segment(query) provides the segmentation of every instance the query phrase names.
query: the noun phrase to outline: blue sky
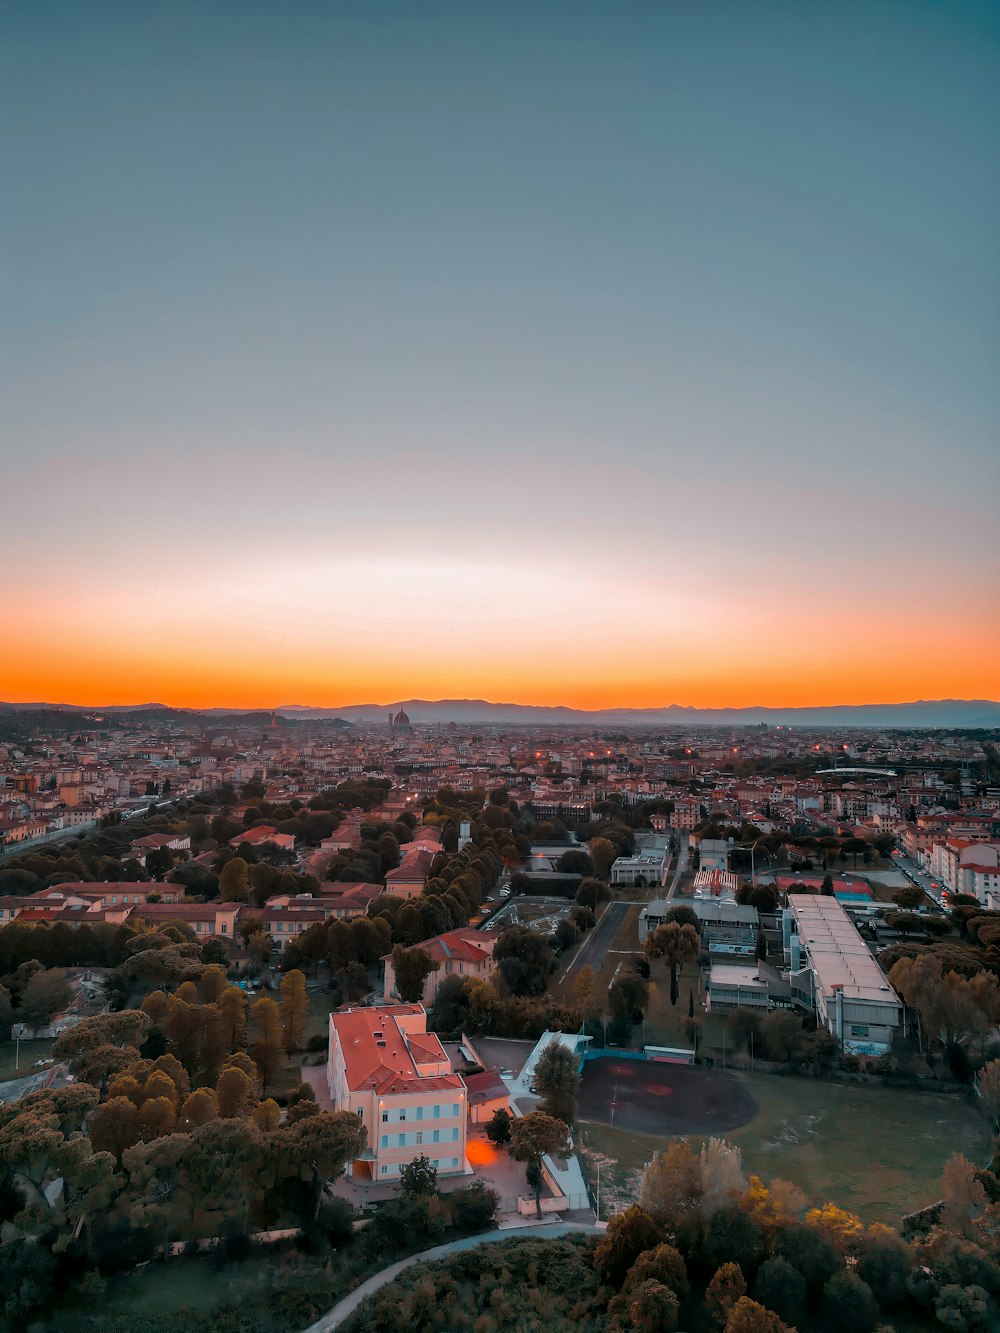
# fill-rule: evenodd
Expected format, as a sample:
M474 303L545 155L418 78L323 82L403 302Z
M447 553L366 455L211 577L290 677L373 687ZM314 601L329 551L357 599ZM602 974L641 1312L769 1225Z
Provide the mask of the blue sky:
M793 644L795 671L860 697L887 696L896 652L911 681L924 599L971 632L978 675L954 671L954 693L987 689L992 638L974 623L999 611L1000 352L1000 153L1000 13L994 5L898 4L7 4L3 24L7 197L2 215L7 389L2 463L13 495L41 498L54 519L39 550L35 503L4 506L22 606L64 597L67 562L126 566L138 543L171 551L174 577L192 577L184 555L223 525L236 572L270 543L309 577L312 605L332 596L359 637L382 586L390 629L419 551L421 589L438 601L441 652L461 650L469 629L451 578L456 561L471 560L488 599L508 600L511 587L492 582L498 556L549 572L541 610L520 609L541 652L553 606L583 607L610 567L642 569L629 652L644 655L640 680L622 673L620 694L658 688L657 666L682 648L671 628L650 651L641 606L666 622L694 616L713 652L749 647L755 679L766 680L776 630L803 603L848 604L874 640L879 676L830 683L827 658ZM125 598L153 636L177 631L154 611L176 592L156 575ZM674 679L664 667L664 696L692 686L695 659ZM945 689L947 659L929 663L928 691ZM380 554L361 576L345 550ZM715 599L689 602L696 581Z

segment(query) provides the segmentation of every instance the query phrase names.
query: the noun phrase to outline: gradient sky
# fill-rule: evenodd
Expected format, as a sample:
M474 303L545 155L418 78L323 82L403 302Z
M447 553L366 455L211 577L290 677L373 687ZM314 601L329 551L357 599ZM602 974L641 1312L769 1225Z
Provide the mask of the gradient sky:
M494 3L137 3L13 0L2 17L4 369L0 486L0 699L207 705L329 704L462 695L579 706L796 704L1000 696L1000 17L995 4L895 3Z

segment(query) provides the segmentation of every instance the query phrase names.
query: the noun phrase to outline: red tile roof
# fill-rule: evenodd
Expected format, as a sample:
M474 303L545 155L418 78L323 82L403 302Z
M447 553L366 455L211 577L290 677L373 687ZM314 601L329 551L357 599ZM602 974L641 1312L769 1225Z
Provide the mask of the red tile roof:
M371 1090L384 1094L459 1089L464 1086L459 1076L452 1074L421 1077L411 1047L415 1047L425 1058L420 1061L425 1064L431 1042L436 1042L440 1050L440 1060L448 1059L434 1034L414 1034L409 1040L394 1017L424 1013L419 1005L403 1005L385 1009L354 1009L332 1013L331 1019L339 1040L345 1063L347 1083L352 1091Z

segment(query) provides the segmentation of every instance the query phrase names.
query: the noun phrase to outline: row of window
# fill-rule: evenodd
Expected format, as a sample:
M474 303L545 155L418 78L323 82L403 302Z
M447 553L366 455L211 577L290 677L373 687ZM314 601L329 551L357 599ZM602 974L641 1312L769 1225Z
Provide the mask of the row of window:
M381 1115L382 1123L404 1122L408 1119L419 1121L430 1118L435 1119L453 1117L459 1117L461 1110L459 1102L450 1104L436 1104L432 1106L422 1106L384 1110Z
M457 1168L459 1164L459 1160L456 1156L449 1159L439 1158L434 1158L430 1159L432 1165L439 1169L452 1168ZM399 1174L401 1167L405 1164L395 1163L381 1165L381 1175L390 1175Z
M382 1134L381 1143L382 1148L415 1146L422 1145L425 1140L425 1131L415 1131L395 1134ZM451 1129L427 1131L427 1141L431 1143L458 1141L460 1137L460 1132L458 1128Z

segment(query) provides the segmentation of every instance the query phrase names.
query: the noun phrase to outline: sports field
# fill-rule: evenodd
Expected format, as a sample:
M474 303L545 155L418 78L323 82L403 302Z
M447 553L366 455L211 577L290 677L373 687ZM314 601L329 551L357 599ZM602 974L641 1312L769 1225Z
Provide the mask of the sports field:
M700 1067L685 1067L664 1063L603 1057L585 1063L579 1097L579 1119L654 1135L717 1135L747 1124L758 1110L752 1094L736 1073L723 1071L710 1073Z
M790 1078L624 1061L607 1062L643 1070L640 1096L623 1095L621 1077L613 1124L609 1113L615 1085L599 1072L605 1061L585 1065L579 1116L583 1155L592 1184L600 1161L605 1212L638 1198L640 1170L671 1137L685 1137L696 1143L715 1135L741 1147L746 1172L794 1181L818 1204L830 1199L872 1221L890 1221L939 1197L938 1182L945 1160L956 1151L977 1163L986 1161L991 1148L986 1120L960 1096ZM698 1123L699 1107L715 1109ZM670 1086L673 1091L665 1096L649 1090Z

